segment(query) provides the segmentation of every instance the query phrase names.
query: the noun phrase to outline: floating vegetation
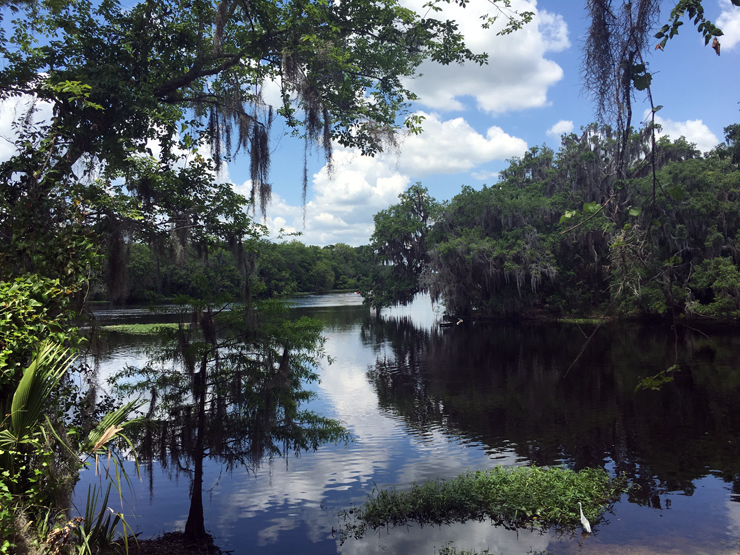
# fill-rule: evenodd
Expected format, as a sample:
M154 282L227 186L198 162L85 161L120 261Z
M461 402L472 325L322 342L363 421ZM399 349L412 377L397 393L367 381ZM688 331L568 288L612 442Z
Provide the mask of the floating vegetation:
M439 555L492 555L487 548L481 551L461 549L459 550L454 546L454 542L449 542L437 552Z
M136 335L156 335L161 329L166 328L173 329L177 328L179 324L175 323L157 323L153 324L124 324L101 326L101 330L107 332L115 332Z
M514 467L499 466L487 471L468 472L448 481L440 479L412 486L410 491L385 490L375 488L363 506L340 513L346 523L342 533L343 539L362 537L368 529L376 529L383 526L397 526L411 523L440 525L466 521L490 519L493 523L512 528L535 526L543 528L577 526L579 521L578 501L582 503L585 516L593 523L597 523L603 513L626 489L626 480L621 477L615 479L603 468L588 468L577 472L566 468Z

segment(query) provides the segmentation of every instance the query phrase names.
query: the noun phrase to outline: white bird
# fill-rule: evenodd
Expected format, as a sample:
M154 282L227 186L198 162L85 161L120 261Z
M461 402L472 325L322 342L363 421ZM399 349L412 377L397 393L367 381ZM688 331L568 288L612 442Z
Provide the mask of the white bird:
M585 532L589 534L591 533L591 527L589 522L583 514L581 502L578 502L579 507L581 524Z

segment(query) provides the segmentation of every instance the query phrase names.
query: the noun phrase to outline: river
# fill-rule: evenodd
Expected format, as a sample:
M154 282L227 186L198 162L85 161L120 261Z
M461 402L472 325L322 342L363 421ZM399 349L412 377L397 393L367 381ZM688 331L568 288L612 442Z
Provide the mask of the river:
M291 313L319 318L325 326L326 351L335 362L322 364L311 410L343 421L354 437L350 444L326 445L296 457L263 461L259 468L226 470L221 464L206 462L204 486L205 524L219 548L235 553L378 554L433 555L452 541L455 548L506 554L561 553L640 554L738 554L740 544L740 338L734 329L712 333L612 323L598 330L577 362L573 364L594 326L569 324L470 324L439 328L440 315L424 297L408 307L384 310L378 320L362 305L359 295L333 294L299 297ZM376 531L361 539L339 540L340 511L361 504L375 487L408 488L414 481L454 477L467 470L534 463L538 465L603 466L615 473L624 472L635 485L596 526L592 536L507 530L482 521L443 527L402 527ZM153 460L146 464L124 508L129 523L143 538L183 528L189 508L189 477ZM96 362L99 381L125 365L145 365L145 338L113 333ZM101 323L168 319L166 314L131 309L96 311ZM656 391L634 391L639 379L678 364L675 380ZM94 473L85 471L77 488L77 502L81 504Z

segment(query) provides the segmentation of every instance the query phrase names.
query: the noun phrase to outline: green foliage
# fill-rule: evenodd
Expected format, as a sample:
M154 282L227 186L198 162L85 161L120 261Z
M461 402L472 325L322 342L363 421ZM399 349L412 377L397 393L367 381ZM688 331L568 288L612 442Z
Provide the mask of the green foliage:
M64 321L72 316L70 297L75 290L62 286L59 279L50 279L35 275L25 275L10 281L0 281L0 360L0 403L7 396L7 392L14 390L21 377L21 371L31 360L31 355L41 342L48 339L61 343L66 342L76 330Z
M9 486L10 482L18 479L14 476L11 476L9 470L2 470L0 473L0 553L5 554L10 553L15 544L13 541L13 530L15 518L15 510L13 497L10 491ZM0 457L5 453L0 449Z
M369 273L368 247L355 248L341 243L324 247L308 246L298 241L280 242L258 240L250 247L256 272L250 277L252 293L257 298L279 297L299 292L324 292L334 289L358 289L360 280ZM182 259L158 255L147 244L135 243L128 246L127 270L128 278L125 298L130 302L149 302L184 295L195 298L201 298L214 293L239 297L245 285L244 272L240 270L240 254L230 249L226 243L213 242L206 258L191 246L182 253ZM98 298L106 298L105 293L101 291Z
M332 289L334 284L335 278L334 273L328 263L320 260L313 268L310 273L309 276L312 286L312 290L318 292L326 292Z
M420 281L424 265L428 262L427 241L430 225L435 219L439 207L435 200L429 196L427 189L416 183L399 196L399 203L374 215L375 227L370 246L373 252L375 264L368 279L363 280L361 290L366 304L377 309L388 306L399 304L405 305L412 301L417 292L426 290Z
M382 526L399 526L412 522L439 525L485 518L512 526L536 525L545 528L552 526L573 526L579 522L578 501L584 503L584 515L593 523L597 523L605 509L625 491L624 479L612 479L606 470L599 468L589 468L576 472L565 468L513 467L499 467L486 471L469 472L449 481L439 480L413 485L409 492L376 489L362 506L350 512L355 515L343 531L344 535L360 537L369 529L376 529ZM345 519L350 520L349 514L345 512Z
M560 315L589 315L608 306L624 316L675 317L682 315L734 319L739 308L736 298L737 246L740 235L740 173L725 148L717 148L704 159L683 137L673 142L663 138L657 142L655 183L648 161L652 138L650 126L629 133L623 158L627 178L617 180L615 164L621 147L610 128L590 125L579 135L565 135L559 152L534 147L501 173L499 183L476 190L467 187L439 209L425 238L427 252L417 251L418 268L407 276L400 271L402 261L374 271L374 286L389 304L406 291L429 290L433 298L443 301L449 313L482 317L540 316L544 310ZM389 240L377 243L390 248L392 238L403 236L401 230L390 227L391 215L382 212L376 216L376 235L387 227ZM412 212L398 204L396 219Z
M58 345L48 342L41 345L31 364L26 368L12 398L7 416L0 423L0 474L2 481L0 496L9 500L0 513L0 523L15 523L18 513L30 513L32 519L45 523L36 529L43 542L54 523L48 517L53 509L63 516L79 469L86 463L86 458L104 455L111 457L111 447L121 439L133 447L121 432L134 422L129 416L139 405L131 402L107 414L83 439L78 429L65 430L64 425L51 410L53 397L57 392L60 382L70 367L72 360L68 350ZM113 454L117 461L116 468L120 470L120 454L114 449ZM15 539L14 535L3 535L9 546ZM120 480L116 487L120 493ZM114 475L121 476L117 470Z
M459 550L453 545L453 542L448 542L448 544L443 547L438 551L439 555L489 555L490 553L488 549L484 549L483 551L479 552L477 551Z
M179 324L173 323L164 323L162 324L123 324L103 326L99 329L104 332L115 332L136 335L155 335L159 332L160 328L177 328Z
M109 483L101 501L98 486L89 485L84 516L78 526L74 527L74 533L77 540L77 555L94 555L98 553L104 553L111 552L119 546L115 544L117 537L119 524L120 526L126 554L129 550L128 539L132 534L132 530L128 525L122 513L115 513L107 506L112 484Z
M740 271L730 258L724 257L720 257L709 260L705 260L695 268L690 280L689 285L699 299L689 304L688 311L706 317L716 317L737 319L740 315Z
M670 13L670 19L669 23L665 25L653 36L658 39L662 39L659 46L663 48L666 46L668 39L672 38L679 33L679 29L683 24L682 18L686 17L696 25L697 29L704 38L706 46L715 37L723 36L723 32L704 16L704 10L702 0L679 0ZM735 6L740 6L740 0L731 0Z
M641 389L645 390L649 389L655 391L660 390L664 385L673 381L674 379L673 372L680 372L680 368L678 365L674 365L652 376L640 379L635 389L635 393Z

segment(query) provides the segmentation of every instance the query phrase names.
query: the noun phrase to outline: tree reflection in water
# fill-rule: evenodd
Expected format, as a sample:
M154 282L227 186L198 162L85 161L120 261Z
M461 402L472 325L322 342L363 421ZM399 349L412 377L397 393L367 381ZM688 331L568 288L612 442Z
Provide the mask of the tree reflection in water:
M254 312L234 310L228 305L183 305L178 329L161 330L159 344L149 349L150 363L144 368L128 368L117 377L118 387L126 393L146 392L151 399L148 416L151 423L139 434L137 447L140 457L147 461L151 478L153 459L176 475L184 474L190 477L190 507L184 534L193 539L207 539L203 505L203 471L206 458L221 464L227 472L239 466L255 471L261 461L316 448L324 442L346 440L349 436L340 423L300 408L314 395L303 388L305 383L317 380L316 367L324 355L320 322L306 318L291 321L284 317L285 307L277 302L261 303Z
M378 350L377 361L367 374L377 393L382 410L402 418L416 434L426 434L435 429L449 435L460 435L483 445L491 453L512 449L526 462L543 466L564 464L575 469L602 466L627 475L631 482L641 487L630 490L629 501L660 509L666 492L679 491L691 496L697 479L713 474L732 484L733 493L740 493L740 411L736 409L740 393L740 352L737 339L729 333L705 334L682 328L678 334L678 356L673 335L656 328L614 324L598 331L582 358L566 373L583 344L584 336L577 326L564 324L470 325L428 331L415 327L409 319L367 319L362 328L363 339L370 344L388 346L388 350ZM638 381L676 363L682 370L658 391L634 391Z

